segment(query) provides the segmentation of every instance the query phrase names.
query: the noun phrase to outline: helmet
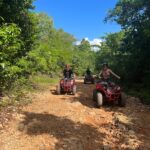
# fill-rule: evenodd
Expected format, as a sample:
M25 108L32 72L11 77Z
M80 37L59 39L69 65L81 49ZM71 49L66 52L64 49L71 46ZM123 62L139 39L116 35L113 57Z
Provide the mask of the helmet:
M106 62L105 61L102 65L103 67L106 66L108 67L108 63Z

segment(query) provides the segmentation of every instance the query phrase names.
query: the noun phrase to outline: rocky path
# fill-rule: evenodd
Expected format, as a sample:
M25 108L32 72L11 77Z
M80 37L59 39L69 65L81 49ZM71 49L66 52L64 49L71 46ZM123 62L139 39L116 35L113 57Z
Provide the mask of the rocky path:
M84 85L80 79L77 84L78 91L76 96L68 95L55 95L55 86L51 87L43 92L36 94L33 99L33 103L23 108L19 112L15 112L12 114L12 118L4 129L0 129L0 150L150 150L150 108L141 104L138 100L132 97L127 97L127 104L126 108L120 108L117 106L105 106L100 109L95 108L94 103L92 100L92 91L95 85Z

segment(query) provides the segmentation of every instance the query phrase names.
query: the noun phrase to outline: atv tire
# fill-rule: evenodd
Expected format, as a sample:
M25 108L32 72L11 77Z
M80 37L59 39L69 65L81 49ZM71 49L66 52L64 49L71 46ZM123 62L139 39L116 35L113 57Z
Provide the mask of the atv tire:
M56 92L59 96L61 93L61 88L59 84L56 88Z
M100 108L103 104L103 97L102 93L98 92L97 93L97 107Z
M126 97L124 93L121 93L120 99L119 99L118 103L120 107L125 107L126 105Z
M73 90L72 94L75 95L76 93L76 85L73 86Z

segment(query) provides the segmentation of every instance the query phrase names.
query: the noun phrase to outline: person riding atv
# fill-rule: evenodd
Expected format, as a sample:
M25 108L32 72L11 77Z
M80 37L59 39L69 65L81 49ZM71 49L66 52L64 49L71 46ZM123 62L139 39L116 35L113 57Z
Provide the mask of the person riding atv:
M104 62L103 67L99 75L100 76L102 76L101 80L96 83L96 87L95 88L93 91L93 99L96 103L97 107L101 107L102 105L106 103L111 103L109 104L116 102L120 105L118 106L124 107L126 104L126 98L120 86L112 82L110 82L110 76L111 74L117 78L119 79L121 78L117 75L109 68L107 63L105 63Z
M90 83L94 84L94 80L91 70L88 68L90 67L88 67L85 73L84 82L84 84L89 83Z
M102 69L99 74L99 78L100 77L102 76L102 80L108 82L106 83L110 83L110 76L111 74L117 78L120 79L120 76L119 76L112 71L109 67L107 63L103 63Z
M76 93L76 85L75 80L72 69L71 69L69 64L68 63L63 71L63 76L64 78L60 80L59 84L58 85L57 87L56 85L56 90L57 94L68 93L72 93L74 96Z
M88 68L87 67L86 74L86 75L91 76L91 74L92 74L90 69Z
M72 69L71 69L69 64L66 64L66 66L64 70L63 69L63 74L64 78L67 78L68 79L72 78L73 74L73 73Z

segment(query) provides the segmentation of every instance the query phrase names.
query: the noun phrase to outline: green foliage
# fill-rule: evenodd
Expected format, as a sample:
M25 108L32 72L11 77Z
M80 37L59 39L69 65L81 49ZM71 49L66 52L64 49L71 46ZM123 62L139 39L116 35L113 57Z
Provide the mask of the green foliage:
M99 70L101 70L102 64L105 62L107 62L112 69L119 74L121 75L119 76L125 77L127 74L124 64L126 63L128 56L123 50L122 52L122 41L123 43L124 35L125 33L122 31L117 33L107 34L104 38L103 36L104 40L102 43L100 51L97 52L96 59L96 68Z
M83 50L83 51L78 47L80 46L76 46L74 51L73 54L72 61L72 65L74 70L77 75L81 75L85 74L86 69L89 67L92 72L94 73L95 69L95 63L96 53L94 51L88 50Z
M82 39L81 44L79 45L75 45L74 48L72 60L72 64L75 72L77 75L81 75L85 74L86 68L87 70L88 66L93 73L95 72L95 66L96 60L95 62L96 54L94 51L92 51L90 43L86 39Z
M79 50L84 51L90 51L91 49L91 47L89 41L85 40L87 39L82 39L81 44L78 46Z
M0 94L1 94L3 90L10 89L13 84L13 82L23 76L27 76L27 72L26 69L28 68L28 64L26 64L27 57L27 53L31 50L35 36L35 29L36 19L33 14L29 11L33 8L32 4L33 0L25 0L21 1L17 0L5 1L7 0L1 0L0 5L1 14L0 19L0 77L1 75L0 84Z
M73 36L65 32L61 29L58 30L53 27L53 22L52 18L42 13L43 14L35 14L36 20L38 20L38 22L36 26L37 31L37 40L35 40L36 45L34 49L28 53L28 62L31 69L31 72L40 72L45 74L49 74L51 77L56 76L58 75L64 66L64 64L69 63L71 62L73 50L73 43L75 40Z
M49 91L49 86L50 86L59 82L59 78L54 77L56 78L50 78L50 76L42 74L38 73L40 74L32 75L30 76L29 80L32 85L32 88L33 86L35 90L47 90L48 89Z
M1 68L0 74L1 78L0 79L0 91L5 88L10 86L11 82L16 79L21 72L21 68L18 67L17 64L19 58L17 56L19 52L20 54L21 47L23 44L21 40L20 39L20 28L19 28L14 24L8 24L10 25L5 24L1 26L0 31L0 50L1 48L0 55L0 70Z
M26 79L22 77L23 78L20 78L14 81L9 88L10 89L5 90L4 93L4 97L1 98L0 104L0 108L3 107L9 106L10 105L14 105L27 104L31 102L31 95L28 93L34 90L33 89L31 83Z
M145 83L143 84L149 83L150 77L150 67L149 69L150 63L149 59L150 55L150 51L149 53L150 47L150 27L149 29L150 23L150 1L142 0L144 1L138 0L131 1L127 0L120 0L116 5L114 9L110 11L108 17L105 19L111 19L118 22L126 32L125 33L125 37L123 41L123 45L122 49L129 55L127 63L124 63L126 69L129 73L129 75L128 79L132 82L136 82ZM150 86L150 84L146 86Z
M9 0L1 0L0 7L1 12L0 15L4 20L1 21L0 24L1 25L5 22L9 24L11 23L15 23L21 30L21 34L20 39L25 43L22 46L22 50L20 51L20 55L26 55L26 51L27 53L31 48L33 43L34 37L34 23L31 12L29 10L33 9L34 7L32 5L33 0Z

